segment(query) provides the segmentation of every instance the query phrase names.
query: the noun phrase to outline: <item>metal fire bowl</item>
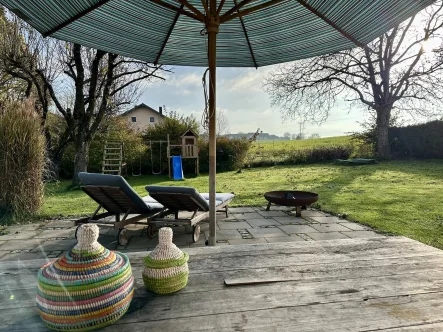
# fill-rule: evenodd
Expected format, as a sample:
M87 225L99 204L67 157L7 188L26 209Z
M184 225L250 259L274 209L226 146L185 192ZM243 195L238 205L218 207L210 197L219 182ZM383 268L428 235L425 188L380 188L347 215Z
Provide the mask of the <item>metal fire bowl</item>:
M288 206L306 206L310 205L318 200L318 194L310 192L300 191L273 191L269 192L265 192L264 196L267 201L277 205ZM293 198L285 198L285 194L292 194Z

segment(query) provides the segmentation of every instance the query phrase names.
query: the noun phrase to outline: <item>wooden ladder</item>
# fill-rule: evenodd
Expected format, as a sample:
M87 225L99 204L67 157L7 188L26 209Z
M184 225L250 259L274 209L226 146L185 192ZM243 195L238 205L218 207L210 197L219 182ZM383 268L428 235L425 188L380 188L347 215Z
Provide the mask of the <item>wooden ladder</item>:
M104 149L102 169L102 173L105 174L121 175L122 173L124 147L124 143L118 140L107 140L105 143Z

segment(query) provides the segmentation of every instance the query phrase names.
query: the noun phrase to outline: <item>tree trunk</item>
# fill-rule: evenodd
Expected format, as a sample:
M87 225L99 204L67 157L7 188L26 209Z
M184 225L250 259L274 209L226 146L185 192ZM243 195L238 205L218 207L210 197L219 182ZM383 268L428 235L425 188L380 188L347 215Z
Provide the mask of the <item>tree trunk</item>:
M89 160L89 154L90 142L87 141L82 138L84 137L79 137L75 145L76 149L74 161L74 173L73 184L77 184L76 185L80 184L80 181L78 177L78 173L81 172L86 172Z
M50 172L48 175L48 179L51 180L59 180L60 178L61 163L62 163L63 156L67 147L67 144L62 147L54 150L50 150L49 152L50 160L50 166L49 168Z
M59 135L58 140L55 145L53 144L51 134L48 126L46 126L44 130L45 136L46 137L47 151L49 158L49 166L48 168L49 172L45 175L47 180L60 180L60 169L63 157L68 145L71 141L68 129L62 134Z
M377 109L376 129L377 131L377 157L381 159L390 159L391 157L390 144L388 135L389 131L389 127L391 112L391 107L385 107L383 108Z
M48 180L59 180L60 176L60 168L62 157L63 156L53 156L51 153L50 164L50 169L49 167L50 172L48 175L47 181Z

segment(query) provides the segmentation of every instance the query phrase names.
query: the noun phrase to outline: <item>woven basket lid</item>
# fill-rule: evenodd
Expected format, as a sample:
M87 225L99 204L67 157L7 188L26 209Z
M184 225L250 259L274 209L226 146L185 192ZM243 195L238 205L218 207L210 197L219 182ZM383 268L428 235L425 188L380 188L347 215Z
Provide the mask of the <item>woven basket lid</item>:
M166 268L185 264L188 260L188 255L179 249L172 241L173 236L173 232L171 228L168 227L164 227L159 230L159 243L155 249L145 258L144 264L146 267L159 268Z
M99 230L96 224L86 224L79 227L77 234L78 242L71 251L57 260L44 265L38 272L37 304L42 318L46 325L52 329L75 330L90 330L108 325L119 319L126 311L132 299L134 281L129 260L124 254L114 252L105 248L97 242Z
M78 229L77 236L78 243L68 253L57 260L46 265L41 269L39 273L42 277L42 281L58 284L65 282L68 284L80 284L84 285L106 279L119 274L129 266L129 262L125 255L111 251L105 248L97 241L99 234L99 230L96 224L85 224Z

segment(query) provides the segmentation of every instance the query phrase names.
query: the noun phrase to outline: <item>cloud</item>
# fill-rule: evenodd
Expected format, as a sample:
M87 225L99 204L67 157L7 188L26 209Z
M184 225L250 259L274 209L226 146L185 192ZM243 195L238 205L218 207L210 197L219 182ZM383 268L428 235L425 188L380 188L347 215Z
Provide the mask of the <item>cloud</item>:
M172 87L180 88L184 89L188 91L202 86L202 77L194 72L190 73L183 73L175 74L171 75L165 82L165 85L174 86Z
M267 75L272 68L268 68L252 69L240 69L234 76L224 80L221 83L221 88L232 92L245 93L258 93L262 92L261 83L266 75Z

